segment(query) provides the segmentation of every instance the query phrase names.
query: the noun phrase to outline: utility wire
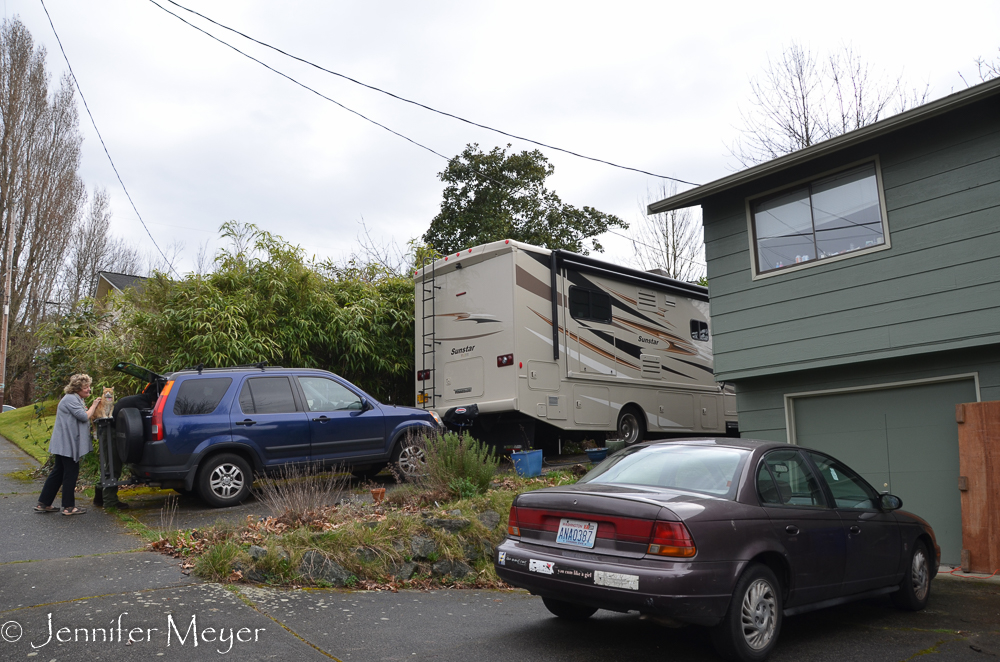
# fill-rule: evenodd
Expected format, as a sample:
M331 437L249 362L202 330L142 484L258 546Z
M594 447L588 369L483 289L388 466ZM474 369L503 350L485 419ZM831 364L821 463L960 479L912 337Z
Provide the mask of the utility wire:
M173 0L165 0L171 4L185 11L195 15L221 28L236 34L250 41L314 68L398 100L446 117L511 138L575 156L583 159L608 165L617 168L635 172L694 186L699 185L685 180L614 163L603 159L596 158L520 136L449 113L401 96L324 67L285 51L214 20ZM155 0L149 0L158 6Z
M477 177L491 181L496 184L503 186L507 184L489 175L460 162L457 157L450 158L433 149L406 136L370 118L359 112L354 110L335 100L325 95L313 88L282 72L254 57L248 54L236 47L208 32L202 28L190 22L161 5L155 0L150 0L150 2L165 12L189 26L239 54L253 61L285 79L325 100L330 102L347 111L405 140L449 162L449 163L464 169ZM656 248L635 239L609 229L607 232L629 240L630 241L641 244L650 248ZM201 14L185 8L172 0L168 0L166 1L188 11L204 18ZM226 29L242 35L243 34L221 25L210 19L205 19ZM550 211L559 211L554 207L543 203L542 206ZM699 266L705 266L704 264L685 258L681 257L681 259L691 262ZM643 171L638 171L658 177L663 177L663 176L650 173L646 173ZM343 76L334 72L329 72L342 77L347 78L346 76ZM675 180L684 183L690 184L690 182L686 182L682 180ZM410 103L416 103L404 99L402 100L407 101ZM250 38L246 37L252 41L257 41ZM558 150L562 152L567 150ZM437 113L441 111L433 111ZM590 157L582 157L586 159ZM615 166L619 168L623 166ZM670 180L674 178L666 178ZM353 79L348 79L354 82ZM394 96L389 93L385 93ZM467 123L474 124L472 122ZM358 83L363 85L363 83Z
M87 103L78 80L74 73L69 60L44 1L40 0L70 73L83 104L110 164L136 215L154 246L163 258L171 272L179 278L179 275L171 262L157 244L145 222L144 222L115 165L104 140L97 126L93 115Z

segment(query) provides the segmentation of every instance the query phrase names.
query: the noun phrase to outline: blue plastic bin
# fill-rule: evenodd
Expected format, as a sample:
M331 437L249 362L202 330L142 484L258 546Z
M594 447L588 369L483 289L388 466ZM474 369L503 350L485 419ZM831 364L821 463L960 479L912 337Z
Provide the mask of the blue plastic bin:
M608 452L608 448L597 448L593 449L585 449L589 459L592 463L597 463L603 461L606 457Z
M525 477L533 477L541 475L542 465L542 449L511 453L511 458L518 475Z

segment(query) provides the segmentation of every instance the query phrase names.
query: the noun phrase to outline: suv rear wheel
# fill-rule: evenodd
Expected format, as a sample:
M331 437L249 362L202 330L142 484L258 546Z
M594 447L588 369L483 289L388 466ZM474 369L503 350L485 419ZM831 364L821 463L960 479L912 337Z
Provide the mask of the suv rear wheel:
M199 471L198 478L196 484L199 495L210 505L214 507L228 507L238 505L249 495L253 480L253 475L249 463L243 458L237 455L224 453L209 458Z

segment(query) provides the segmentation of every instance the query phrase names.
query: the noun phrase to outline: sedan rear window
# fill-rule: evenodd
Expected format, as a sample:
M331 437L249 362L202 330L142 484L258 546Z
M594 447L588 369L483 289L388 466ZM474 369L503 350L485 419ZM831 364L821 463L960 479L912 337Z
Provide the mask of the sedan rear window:
M174 404L173 411L174 415L202 415L214 412L232 383L232 378L207 378L189 379L181 383Z
M626 450L612 456L581 479L580 483L625 484L659 487L706 493L731 498L735 495L738 473L749 452L745 449L664 444Z

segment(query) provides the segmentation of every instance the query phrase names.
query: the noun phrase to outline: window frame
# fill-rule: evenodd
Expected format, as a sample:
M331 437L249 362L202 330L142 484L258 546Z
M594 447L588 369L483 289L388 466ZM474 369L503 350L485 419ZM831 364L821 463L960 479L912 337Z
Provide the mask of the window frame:
M752 280L768 278L817 266L890 249L891 243L884 189L879 156L875 155L782 185L752 196L745 198L745 209L750 249ZM869 164L874 166L879 207L884 243L833 256L822 258L817 257L811 260L760 272L756 226L754 220L753 207L756 202L812 183Z
M613 310L614 306L613 299L609 293L597 288L574 285L570 285L566 295L567 307L567 311L573 319L581 321L589 321L604 324L611 324L613 320ZM593 303L593 295L596 294L607 297L609 314L607 319L592 317L594 316L580 316L573 314L572 304L570 299L574 290L578 290L588 292L589 296L588 301L588 312L593 313L594 308Z
M808 509L812 511L821 510L832 510L831 497L823 480L808 456L802 449L792 447L791 449L773 448L768 450L761 455L754 470L751 474L754 492L761 508L791 508ZM777 486L778 480L765 460L768 456L778 452L785 452L789 450L794 450L807 475L814 480L823 503L814 505L810 504L776 503L765 502L761 497L757 475L762 466L771 477L772 482Z

